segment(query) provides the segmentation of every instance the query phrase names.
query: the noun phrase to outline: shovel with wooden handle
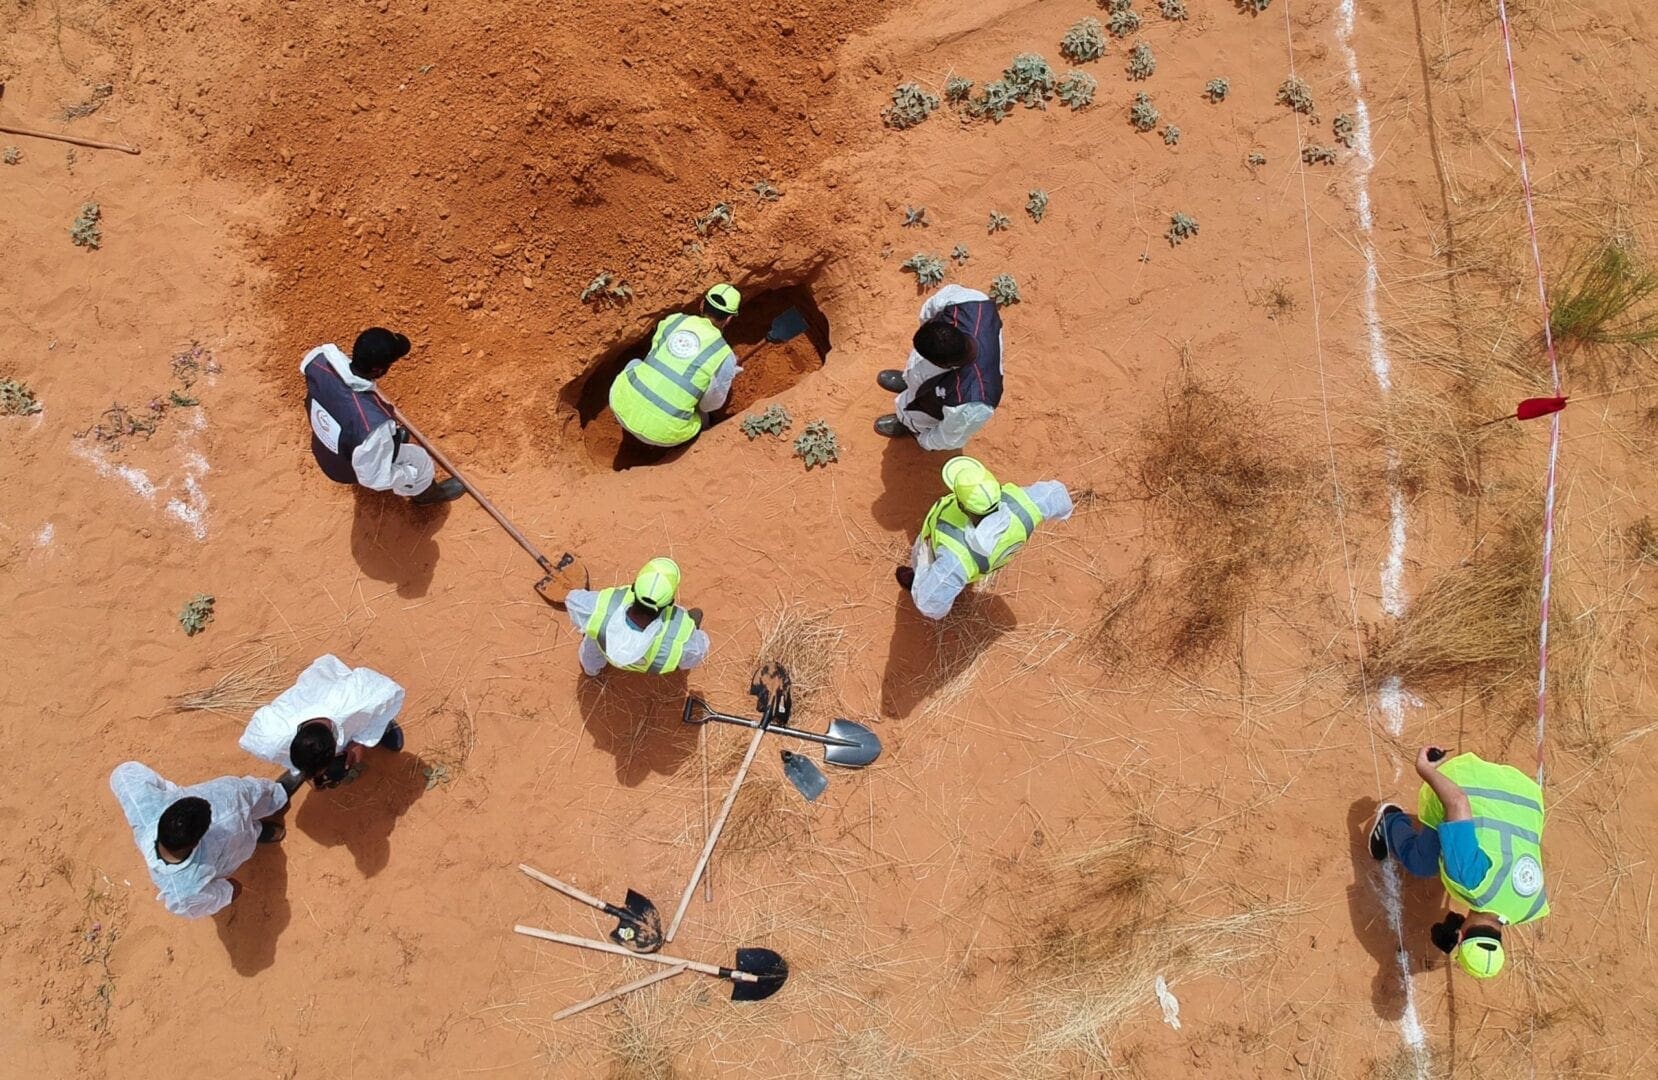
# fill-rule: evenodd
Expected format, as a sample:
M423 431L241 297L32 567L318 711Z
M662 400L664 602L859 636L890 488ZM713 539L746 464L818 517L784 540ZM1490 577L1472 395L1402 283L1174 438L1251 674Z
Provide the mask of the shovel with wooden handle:
M738 948L733 966L720 966L656 954L635 954L620 946L516 924L513 930L519 934L566 945L640 959L671 967L679 967L730 981L733 985L731 997L732 1001L753 1001L768 998L781 989L789 973L787 962L781 955L769 949L750 947Z
M660 915L651 900L631 889L627 890L623 904L619 906L607 903L526 864L520 863L518 868L528 876L578 901L618 920L618 925L609 935L611 940L636 953L650 953L659 950L663 943Z

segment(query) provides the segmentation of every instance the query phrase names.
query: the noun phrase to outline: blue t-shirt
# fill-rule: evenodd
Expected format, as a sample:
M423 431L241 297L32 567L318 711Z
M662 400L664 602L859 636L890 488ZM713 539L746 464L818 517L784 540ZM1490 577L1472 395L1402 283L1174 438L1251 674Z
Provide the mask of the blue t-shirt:
M1440 843L1442 864L1447 876L1458 885L1471 892L1479 887L1492 867L1491 859L1478 845L1473 821L1444 821L1436 828Z

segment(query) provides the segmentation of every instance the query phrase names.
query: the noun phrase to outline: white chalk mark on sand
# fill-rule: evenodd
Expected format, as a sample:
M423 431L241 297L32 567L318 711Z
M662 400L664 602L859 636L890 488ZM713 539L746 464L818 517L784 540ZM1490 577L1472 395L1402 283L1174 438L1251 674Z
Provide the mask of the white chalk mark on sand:
M1179 1015L1180 1003L1168 987L1165 979L1161 974L1155 978L1154 991L1160 1006L1164 1022L1176 1030L1180 1030L1181 1026Z
M34 539L35 547L42 548L51 546L55 535L55 528L52 522L45 522L37 532Z

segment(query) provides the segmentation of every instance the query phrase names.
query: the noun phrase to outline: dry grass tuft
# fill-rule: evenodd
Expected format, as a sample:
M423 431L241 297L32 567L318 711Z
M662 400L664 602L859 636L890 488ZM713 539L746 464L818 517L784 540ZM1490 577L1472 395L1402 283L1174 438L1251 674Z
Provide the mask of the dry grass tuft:
M1625 529L1625 539L1632 556L1639 561L1650 564L1658 564L1658 531L1649 515L1644 515Z
M229 665L226 671L210 686L176 695L171 699L179 711L205 711L236 714L249 712L266 704L288 684L284 669L285 657L274 645L262 639L250 639L232 646L216 656L208 666Z
M1469 395L1454 387L1445 391L1423 387L1396 387L1382 401L1377 411L1357 417L1364 432L1368 459L1381 463L1392 472L1405 492L1413 497L1421 492L1449 489L1463 496L1478 495L1482 490L1481 451L1488 441L1513 430L1509 425L1485 425L1493 414L1481 411Z
M1557 342L1570 348L1589 345L1648 344L1658 342L1658 312L1648 303L1658 291L1658 274L1644 265L1631 245L1618 238L1597 245L1579 258L1566 272L1557 276L1550 300L1550 325Z
M608 1059L607 1080L672 1080L683 1075L675 1065L676 1052L683 1049L674 1033L679 1024L678 1010L665 995L665 984L658 984L619 998L614 1006L607 1007L608 1014L614 1018L607 1031Z
M809 839L811 818L803 799L779 774L774 761L768 769L759 760L747 776L721 834L718 852L725 858L750 859L764 855L787 855L787 849ZM760 757L766 757L767 746L763 743Z
M799 604L790 604L776 611L763 631L755 668L769 661L779 662L789 671L796 716L807 715L807 710L834 711L834 676L846 659L845 626L835 621L833 611L810 610ZM825 699L828 707L817 708Z
M1167 647L1178 664L1202 659L1231 634L1264 582L1281 576L1302 560L1310 548L1305 533L1314 471L1268 410L1237 386L1226 382L1207 384L1190 377L1165 393L1164 408L1140 428L1141 445L1135 465L1141 494L1166 523L1172 542L1189 560L1177 580L1177 597L1169 626Z
M1126 670L1135 654L1140 638L1139 628L1135 623L1149 596L1151 581L1151 560L1145 559L1125 578L1107 582L1093 608L1091 626L1084 640L1088 655L1108 674L1117 674Z

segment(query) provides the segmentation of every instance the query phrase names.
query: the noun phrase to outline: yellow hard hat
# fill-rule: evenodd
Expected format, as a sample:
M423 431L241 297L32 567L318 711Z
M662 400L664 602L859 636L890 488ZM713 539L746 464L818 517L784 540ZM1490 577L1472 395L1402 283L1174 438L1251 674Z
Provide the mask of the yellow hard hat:
M1455 952L1455 959L1463 971L1477 979L1488 979L1497 976L1505 965L1505 953L1500 939L1482 935L1463 938Z
M1000 499L1000 486L995 476L978 460L967 456L957 456L946 462L941 473L944 482L951 490L961 507L970 513L979 514L987 513L996 506Z
M635 579L632 589L636 601L659 612L673 604L681 580L681 570L674 561L665 557L656 557L647 562Z
M705 302L716 311L727 316L734 316L738 313L741 297L740 292L733 286L727 283L720 283L711 287L705 295Z

